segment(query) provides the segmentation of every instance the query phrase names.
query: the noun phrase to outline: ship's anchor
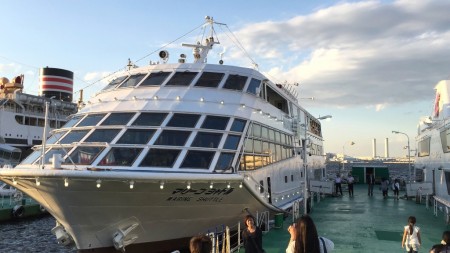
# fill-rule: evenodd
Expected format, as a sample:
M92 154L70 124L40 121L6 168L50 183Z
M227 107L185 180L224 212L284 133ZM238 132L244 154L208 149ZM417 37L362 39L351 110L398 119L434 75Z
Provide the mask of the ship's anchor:
M116 250L120 250L123 252L125 252L125 247L128 245L133 243L138 237L139 236L134 236L128 239L126 238L134 229L138 227L139 224L138 223L134 223L126 229L122 230L123 229L119 229L113 236L113 243Z

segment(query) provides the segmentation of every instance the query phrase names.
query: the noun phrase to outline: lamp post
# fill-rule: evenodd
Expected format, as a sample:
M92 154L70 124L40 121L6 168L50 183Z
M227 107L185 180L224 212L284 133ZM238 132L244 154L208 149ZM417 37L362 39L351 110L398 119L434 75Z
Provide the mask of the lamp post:
M408 178L410 186L411 188L411 171L410 154L410 147L409 136L405 133L397 131L392 131L392 133L397 134L402 134L406 136L407 137L407 141L408 145L407 143L408 153Z
M343 154L342 163L342 172L345 172L345 143L343 146L343 151L342 156ZM348 144L353 145L356 143L352 141ZM339 171L339 174L341 174L341 171Z

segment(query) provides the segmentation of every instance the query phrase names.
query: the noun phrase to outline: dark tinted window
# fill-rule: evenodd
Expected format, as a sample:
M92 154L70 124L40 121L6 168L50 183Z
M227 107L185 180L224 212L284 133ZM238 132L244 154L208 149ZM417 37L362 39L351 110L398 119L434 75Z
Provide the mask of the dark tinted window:
M236 135L230 135L228 136L223 148L225 149L229 149L236 150L238 146L240 138L240 136Z
M234 153L221 153L217 163L215 167L215 170L226 170L230 168L231 167L234 156Z
M117 78L116 78L109 83L103 90L108 90L113 88L119 84L127 78L129 76L122 76Z
M53 158L54 153L55 154L60 154L62 158L63 157L67 154L70 149L56 148L52 148L52 149L46 152L44 156L44 163L46 164L50 163L50 159ZM41 163L41 153L39 150L39 159L34 163L39 164ZM25 162L24 160L24 164L28 162L28 161L32 162L30 158L29 160L28 157ZM33 154L35 154L34 152ZM35 157L34 159L36 159Z
M165 80L167 77L171 72L160 72L156 73L152 73L139 85L142 86L161 85Z
M139 166L142 167L172 167L178 156L181 150L156 149L151 149L143 160Z
M118 133L121 130L117 129L97 129L92 133L90 134L84 142L111 142Z
M224 75L223 73L205 72L203 72L201 76L195 85L195 86L208 87L218 87L218 86L222 79Z
M100 161L99 165L106 166L131 166L142 150L141 148L112 148L104 158Z
M89 130L73 131L73 130L70 132L58 142L61 144L69 144L73 142L79 142L86 134Z
M186 141L189 136L191 132L187 131L182 131L164 130L160 135L158 139L156 140L155 145L161 145L180 146L184 146L186 142Z
M201 127L201 128L210 129L224 130L226 127L228 123L229 119L228 117L210 116L207 116Z
M132 126L160 126L161 124L164 120L167 115L167 113L141 113L138 117L132 124Z
M106 115L104 114L91 114L84 118L77 126L77 127L88 126L93 126L97 125L97 123Z
M180 168L191 168L208 169L213 157L215 152L203 151L191 151L193 150L189 151L188 152Z
M136 113L112 113L100 124L103 125L126 125L129 121L135 114Z
M67 127L71 127L73 126L80 120L81 116L76 116L72 118L68 121L67 121L63 127L63 128Z
M67 164L72 164L72 160L74 164L87 165L88 165L92 163L99 154L104 148L102 147L79 147L70 155L71 161L70 159L66 159L64 163Z
M169 86L189 86L189 85L198 73L199 72L176 72L172 78L170 79L166 85Z
M168 123L167 126L174 127L195 127L196 124L200 116L201 115L187 114L174 114Z
M222 135L223 134L217 133L213 133L199 132L194 140L194 141L191 146L194 147L202 147L213 148L217 148L221 139Z
M246 76L234 75L229 75L227 80L223 88L227 89L236 90L243 90L244 87L246 82L247 78Z
M138 75L133 75L120 85L119 87L133 87L137 85L147 74L136 74Z
M52 135L46 142L46 144L52 144L56 143L57 140L68 131L63 131L61 132L57 132Z
M241 132L244 130L246 122L246 120L235 119L231 127L230 131Z
M117 142L119 144L146 144L154 134L155 130L141 129L128 129Z
M258 91L261 83L261 80L260 80L253 78L252 78L247 89L247 93L255 94L255 95L259 95L259 93L257 94L257 89Z

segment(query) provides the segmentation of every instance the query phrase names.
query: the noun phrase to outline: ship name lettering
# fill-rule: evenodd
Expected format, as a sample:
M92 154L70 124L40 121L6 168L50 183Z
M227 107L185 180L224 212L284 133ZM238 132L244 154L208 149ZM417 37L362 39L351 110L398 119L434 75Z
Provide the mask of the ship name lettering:
M183 201L187 202L191 201L191 198L193 197L189 197L185 196L187 197L170 197L165 201Z
M197 200L197 202L221 202L223 198L221 197L199 197Z
M199 194L206 195L227 195L234 191L234 188L211 189L207 189L203 188L199 189L192 189L194 188L189 189L181 188L177 188L179 189L175 189L172 193L172 195L181 195L190 194L201 195Z

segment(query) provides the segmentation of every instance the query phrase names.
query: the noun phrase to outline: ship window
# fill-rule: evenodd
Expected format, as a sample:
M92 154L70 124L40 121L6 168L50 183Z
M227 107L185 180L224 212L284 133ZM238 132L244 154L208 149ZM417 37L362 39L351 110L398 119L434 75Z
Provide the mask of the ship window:
M37 125L41 127L44 127L45 123L45 120L41 118L36 119L38 120L38 121Z
M269 143L265 141L263 141L262 144L262 153L266 155L270 155L271 152L269 148Z
M260 179L259 186L260 193L264 193L264 182L265 181L261 180Z
M98 165L105 166L131 166L142 150L142 148L112 148L108 153L100 162Z
M223 148L225 149L229 149L236 150L238 146L240 139L241 136L237 135L228 135L228 136L226 140Z
M140 129L128 129L122 136L117 143L120 144L144 144L148 143L150 139L153 135L156 130Z
M268 135L268 128L266 127L262 127L262 138L264 139L268 139L269 138Z
M261 82L262 81L254 78L252 78L247 89L247 93L250 93L259 96L259 93Z
M138 117L133 123L132 126L160 126L162 122L163 122L167 115L167 113L141 113Z
M31 117L29 119L29 125L34 126L38 125L37 124L37 118Z
M51 149L45 153L44 158L44 164L46 164L50 163L50 159L53 158L53 155L58 154L60 154L62 158L63 157L66 155L69 150L70 149L57 148L53 148ZM35 164L41 164L41 157L39 157L39 158L36 162L35 160Z
M15 118L16 122L19 124L23 125L24 123L24 121L23 116L16 115Z
M72 118L67 122L66 123L63 127L64 128L72 127L73 126L80 120L81 116L76 116Z
M450 152L450 129L445 129L445 130L440 133L440 134L442 149L444 153Z
M195 86L206 87L211 87L213 88L218 87L219 84L223 78L224 74L224 73L207 72L203 72L202 74L195 85Z
M263 153L262 152L262 144L260 140L254 140L254 153L259 154Z
M279 145L275 145L276 147L276 160L279 161L283 158L281 158L282 156L282 147Z
M233 75L229 75L227 80L223 87L225 89L237 90L241 91L244 88L246 81L248 78L247 76Z
M229 119L228 117L211 116L207 116L204 122L203 123L201 128L209 129L224 130L225 130L226 127L228 123Z
M233 153L221 153L217 163L215 167L215 170L227 170L232 167L232 162L235 154Z
M187 131L182 131L164 130L160 135L158 139L156 140L155 145L161 145L180 146L184 146L185 143L191 132Z
M85 142L111 142L116 136L119 133L120 129L97 129L87 137L88 138L83 141Z
M241 132L244 130L246 124L246 120L234 119L233 123L231 127L230 131Z
M133 75L124 82L119 86L120 88L127 87L133 87L137 85L147 74L136 74L138 75Z
M447 189L447 193L450 194L450 172L446 171L443 173L445 173L444 176L445 174L445 178Z
M248 139L245 140L245 146L244 151L249 153L253 153L253 139L248 138Z
M62 132L57 132L52 135L46 142L46 144L52 144L56 143L57 140L68 131L60 131Z
M72 164L72 162L79 165L87 165L91 164L104 148L105 147L87 147L79 146L79 147L75 149L75 150L70 156L71 159L67 159L63 162L66 164Z
M176 72L172 78L170 79L166 85L167 86L189 86L189 85L198 73L199 72L191 72L187 71L185 72Z
M184 161L180 167L181 168L193 168L204 169L208 169L212 160L214 156L215 152L205 151L194 151L190 150L187 154Z
M172 167L178 156L180 152L180 150L158 149L151 149L142 161L139 167Z
M217 148L221 139L222 135L221 133L213 133L199 132L193 142L191 146L194 147L200 147L213 148Z
M257 137L261 137L261 125L257 124L253 124L253 136Z
M155 73L151 73L140 85L141 86L157 86L162 84L165 80L170 73L171 75L171 72L153 72Z
M93 126L97 125L97 123L106 115L104 114L91 114L84 118L77 126L78 127L89 126Z
M277 131L275 131L275 142L280 142L281 140L281 133Z
M89 130L80 130L78 131L72 131L70 132L58 142L61 144L69 144L74 142L78 142L86 135Z
M243 155L241 161L241 167L240 165L241 170L253 170L255 169L254 162L254 156L252 155Z
M129 76L122 76L117 78L116 78L111 81L104 89L103 87L103 90L107 90L112 89L115 87L127 78Z
M189 114L176 114L178 113L174 114L170 121L168 122L167 126L174 127L195 127L196 124L200 116L201 115Z
M126 125L129 121L135 114L136 113L112 113L100 124L103 125Z
M432 138L426 138L418 143L418 156L421 157L429 156L430 154L430 139Z
M32 153L25 159L20 163L22 164L31 164L37 159L41 156L41 150L37 150Z

